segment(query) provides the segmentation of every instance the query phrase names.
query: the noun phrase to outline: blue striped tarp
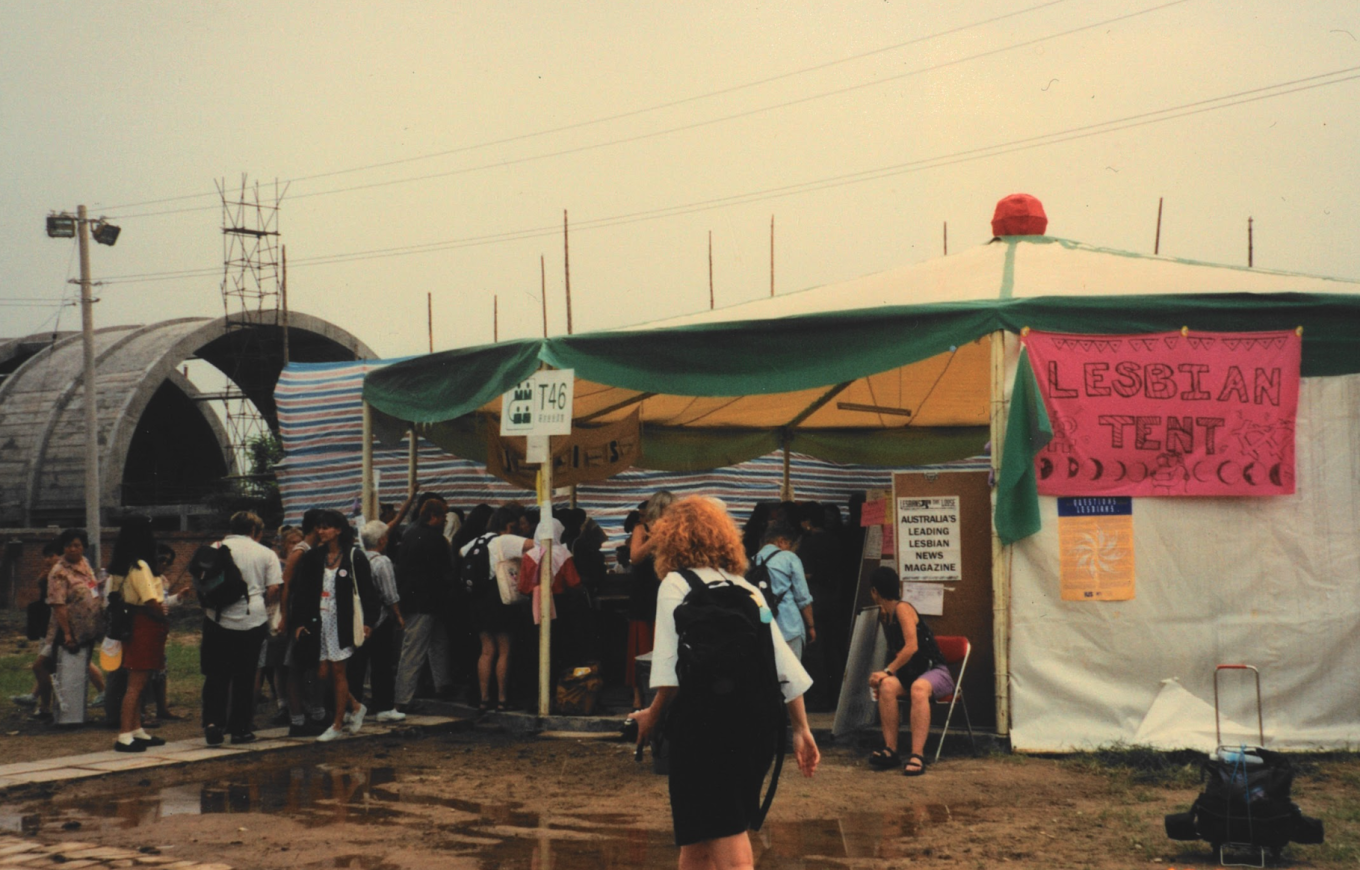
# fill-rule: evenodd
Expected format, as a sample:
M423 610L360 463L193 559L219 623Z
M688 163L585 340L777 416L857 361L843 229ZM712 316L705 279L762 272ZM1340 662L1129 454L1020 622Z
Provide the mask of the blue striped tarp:
M287 522L298 523L304 511L312 507L336 508L348 514L356 511L361 488L362 381L366 372L397 360L383 360L348 363L290 364L281 375L275 394L285 459L278 475ZM703 494L723 498L736 521L743 524L756 502L778 500L782 481L782 454L774 453L730 467L695 473L630 470L607 481L577 486L577 502L617 543L626 514L657 489L669 489L678 495ZM483 465L449 455L421 438L418 454L418 476L422 491L440 492L452 506L468 509L482 502L494 505L509 500L531 503L536 496L489 475ZM836 464L796 453L791 456L791 481L798 500L846 505L853 492L891 488L891 469ZM389 450L375 445L374 462L380 502L400 504L406 496L408 449ZM954 469L986 467L985 459L947 465Z

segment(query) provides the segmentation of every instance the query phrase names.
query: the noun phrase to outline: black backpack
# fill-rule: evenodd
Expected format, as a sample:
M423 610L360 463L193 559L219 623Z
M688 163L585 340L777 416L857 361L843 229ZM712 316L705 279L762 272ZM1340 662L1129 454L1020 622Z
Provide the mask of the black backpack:
M784 757L787 718L777 670L770 624L761 618L761 609L748 589L729 581L709 585L687 568L679 571L691 588L673 613L678 637L677 675L679 684L678 698L706 721L726 723L730 726L768 729L776 733L777 750L773 773L767 795L753 818L752 828L758 830L772 803Z
M778 553L773 553L763 561L752 559L745 577L751 584L761 591L772 613L777 619L779 606L783 599L784 595L774 593L768 562Z
M461 579L468 594L475 599L479 599L494 589L496 585L492 578L489 551L489 542L498 536L494 533L488 533L474 539L470 548L462 558L459 571Z
M213 610L218 618L223 609L249 596L247 585L227 546L223 544L201 546L195 551L188 568L193 580L193 586L201 606L206 610Z

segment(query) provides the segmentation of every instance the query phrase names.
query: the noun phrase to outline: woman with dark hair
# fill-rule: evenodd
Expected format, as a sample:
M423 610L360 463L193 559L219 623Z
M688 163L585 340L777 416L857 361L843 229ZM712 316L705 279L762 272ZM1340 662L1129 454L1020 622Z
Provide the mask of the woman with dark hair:
M127 672L126 688L122 699L119 735L113 749L120 752L143 752L149 747L164 745L165 741L146 732L142 726L142 694L152 675L166 668L165 648L168 632L164 582L156 572L157 548L149 516L133 515L123 519L108 568L110 574L108 592L111 603L115 594L120 595L131 615L131 635L123 644L122 668Z
M759 820L761 784L775 753L776 730L755 728L756 716L716 716L705 706L704 691L682 688L677 673L680 646L675 612L691 591L691 583L746 589L759 607L767 607L761 593L742 576L747 564L741 537L720 501L696 495L674 503L651 531L657 570L664 577L657 598L655 648L650 684L658 691L650 707L633 713L640 744L666 714L666 736L670 742L669 789L680 868L752 868L754 864L747 830ZM772 621L768 620L779 687L791 720L794 756L803 775L812 776L819 762L819 753L807 720L801 696L812 683ZM741 710L754 709L742 701L759 702L744 695L733 699Z
M338 737L348 724L349 733L357 733L362 726L367 710L350 692L344 663L369 636L380 613L381 604L372 581L367 557L353 545L353 529L338 511L327 510L316 522L318 546L305 553L299 562L291 584L289 623L295 636L294 656L306 665L317 663L319 679L331 683L335 702L333 723L316 740L327 742ZM355 634L356 595L363 626L362 635Z
M84 553L88 546L88 536L84 529L71 528L63 531L57 541L63 556L53 566L48 577L47 602L53 607L46 642L52 649L54 663L58 663L58 676L65 669L59 665L58 646L63 647L71 654L84 654L85 663L80 670L80 680L85 682L90 650L102 632L102 604L96 593L98 581Z
M931 630L912 605L902 600L901 583L897 574L891 567L881 566L870 574L871 599L879 609L879 621L885 636L889 660L884 668L870 675L869 685L878 699L881 726L885 746L870 756L870 765L877 769L891 769L902 763L897 751L899 716L898 702L905 693L910 696L910 716L911 752L903 768L904 776L919 776L925 772L924 749L930 722L931 697L942 697L954 692L954 682Z
M462 548L474 539L483 535L487 532L487 524L495 510L490 505L483 503L474 507L467 515L451 542L451 547L454 553L460 552Z
M497 564L504 561L518 564L525 551L533 546L533 540L516 534L522 512L507 504L495 510L488 519L485 533L469 541L459 552L460 557L467 558L479 544L487 548L487 567L490 582L484 585L484 591L472 590L471 604L481 646L477 667L480 712L487 712L490 708L490 681L494 671L496 679L497 711L509 710L508 684L512 639L517 612L514 606L503 604L495 573Z

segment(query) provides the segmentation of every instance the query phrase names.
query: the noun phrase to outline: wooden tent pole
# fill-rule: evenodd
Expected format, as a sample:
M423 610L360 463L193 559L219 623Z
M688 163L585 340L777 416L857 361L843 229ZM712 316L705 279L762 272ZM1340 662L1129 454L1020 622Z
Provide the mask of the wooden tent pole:
M791 434L786 430L782 435L783 448L782 467L782 478L781 501L794 501L794 494L791 479L791 469L790 450Z
M1008 735L1010 721L1009 666L1011 569L1012 547L1003 545L993 522L991 531L992 553L994 676L995 690L997 733L1003 736ZM990 455L993 478L999 480L1007 415L1005 399L1005 377L1006 371L1005 330L997 330L991 334L990 421L991 450ZM993 489L993 516L995 511L995 490Z
M539 703L539 717L546 717L550 714L551 656L552 560L553 539L552 534L552 464L550 446L548 452L548 461L542 463L538 473L538 494L540 506L540 521L539 528L545 531L539 542L543 552L539 568L540 572ZM549 436L529 436L542 438L547 441Z
M377 518L377 496L374 485L372 408L365 400L362 404L361 447L361 510L365 521Z
M417 489L418 481L418 436L415 429L411 427L408 431L408 461L407 492L408 496L413 495Z

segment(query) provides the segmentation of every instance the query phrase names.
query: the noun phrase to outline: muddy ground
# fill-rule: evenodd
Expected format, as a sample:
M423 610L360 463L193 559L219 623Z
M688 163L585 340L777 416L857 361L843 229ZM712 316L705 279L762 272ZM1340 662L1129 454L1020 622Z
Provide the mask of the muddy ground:
M348 741L256 757L246 763L214 763L0 795L0 828L23 831L46 841L68 840L155 850L172 860L221 861L239 868L359 867L374 870L438 867L573 868L674 867L678 853L671 844L666 782L621 743L583 738L517 740L487 728L441 734ZM765 830L752 835L759 868L888 867L1043 868L1217 867L1206 844L1172 842L1163 834L1162 815L1186 809L1197 793L1194 768L1173 764L1141 784L1132 771L1087 757L1059 759L998 755L980 758L945 758L919 779L868 770L860 747L829 745L815 779L786 775ZM1288 848L1282 867L1360 867L1360 758L1350 755L1306 760L1293 790L1296 803L1328 824L1326 845Z

